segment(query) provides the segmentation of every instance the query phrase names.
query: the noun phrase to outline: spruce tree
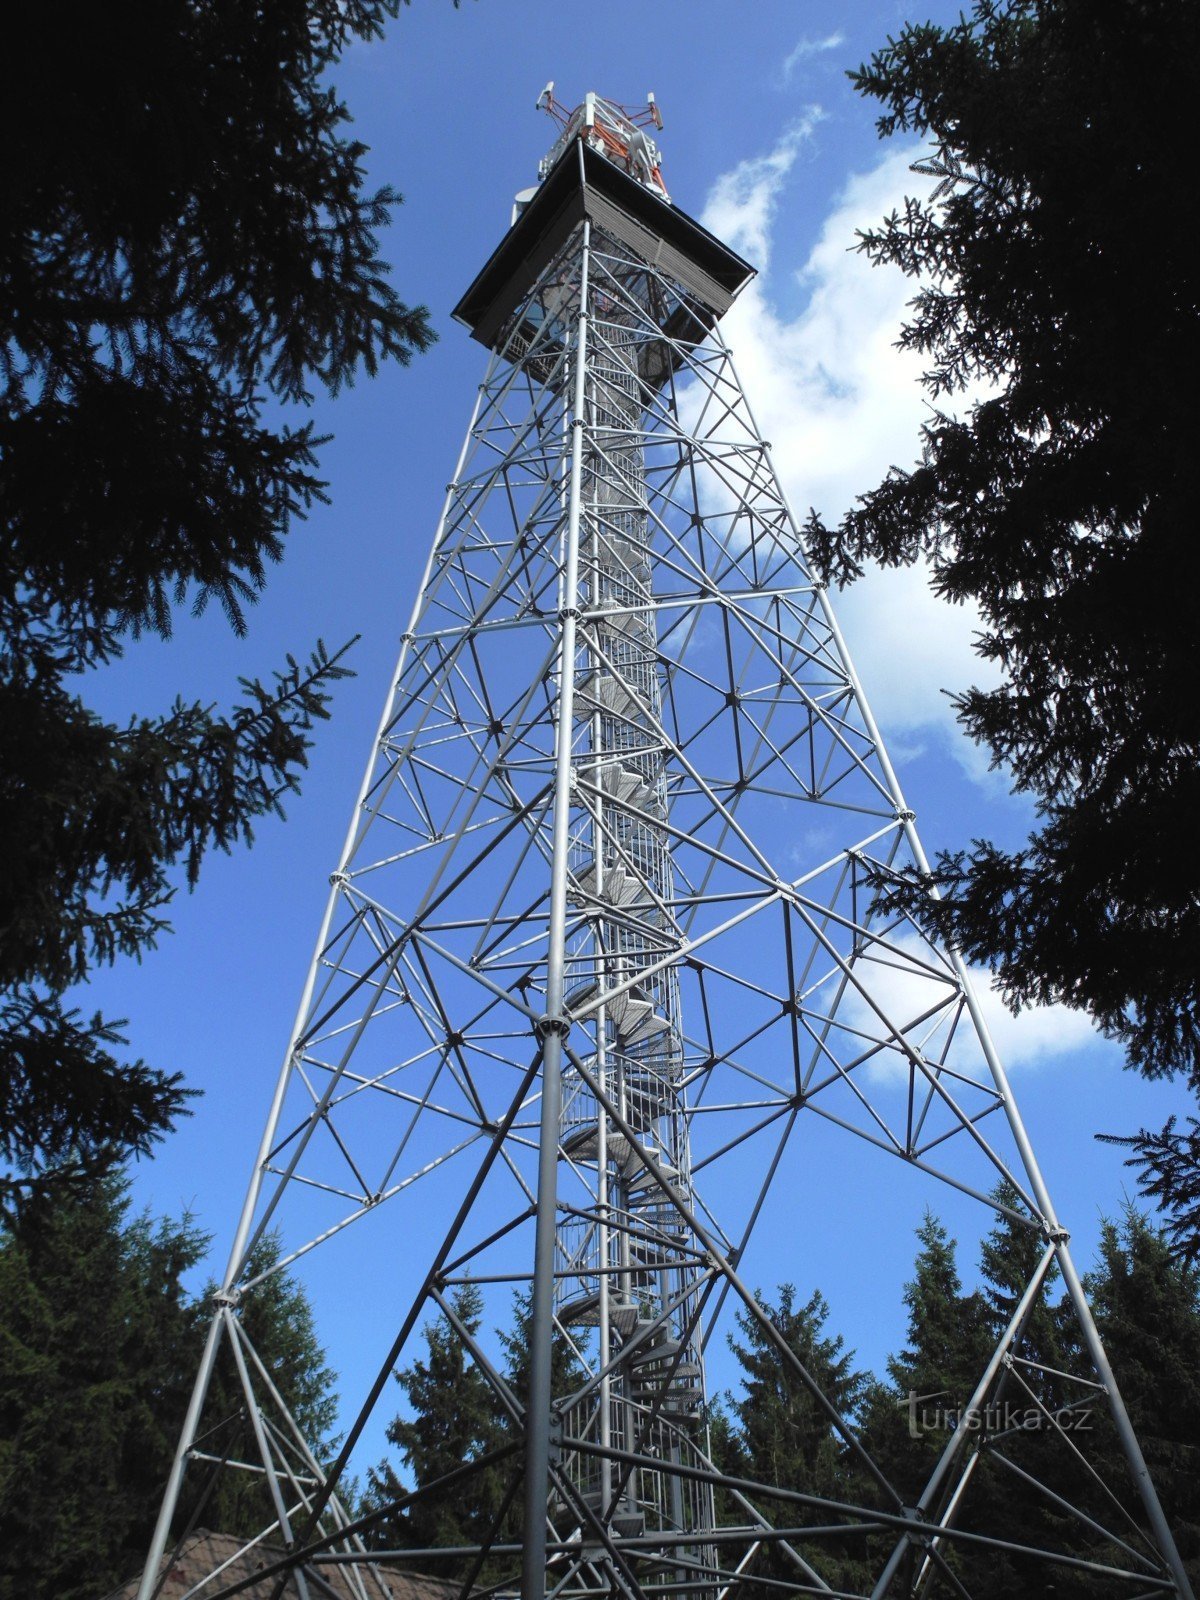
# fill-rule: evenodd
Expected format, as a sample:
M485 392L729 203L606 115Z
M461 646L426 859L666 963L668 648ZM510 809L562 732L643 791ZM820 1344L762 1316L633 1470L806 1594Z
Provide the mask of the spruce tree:
M1200 1118L1188 1116L1184 1128L1177 1127L1177 1118L1172 1116L1161 1130L1153 1132L1143 1128L1134 1136L1096 1135L1102 1141L1126 1146L1134 1151L1125 1164L1137 1170L1140 1193L1156 1203L1164 1215L1165 1231L1172 1248L1182 1260L1194 1267L1200 1266Z
M413 1489L426 1489L462 1466L479 1460L508 1441L496 1396L445 1317L437 1317L423 1328L427 1354L395 1374L407 1405L388 1427L387 1440L399 1450ZM488 1465L444 1493L434 1489L398 1512L380 1517L372 1526L371 1540L380 1548L430 1549L478 1544L490 1535L509 1481L503 1466ZM383 1510L407 1492L407 1485L387 1458L368 1471L367 1509ZM455 1313L473 1337L480 1331L483 1303L479 1289L468 1282L457 1287L451 1301ZM428 1562L430 1571L451 1575L465 1572L470 1564L462 1558Z
M732 1476L740 1471L741 1461L733 1424L728 1411L720 1398L709 1400L707 1409L708 1443L710 1458L717 1471ZM714 1513L717 1527L732 1524L745 1525L745 1513L723 1488L718 1487L715 1491Z
M1104 1223L1097 1266L1086 1282L1107 1351L1167 1517L1194 1586L1200 1588L1200 1274L1174 1257L1168 1241L1134 1207L1128 1207L1119 1221ZM1114 1432L1099 1409L1089 1448L1111 1480L1125 1488L1130 1482ZM1141 1510L1131 1488L1124 1493L1136 1514Z
M130 1215L126 1181L113 1176L84 1190L41 1197L0 1231L0 1596L5 1600L93 1600L135 1569L144 1554L187 1399L203 1333L197 1307L183 1281L205 1253L206 1238L187 1217L176 1223Z
M1200 479L1200 404L1191 376L1200 353L1198 258L1173 225L1200 78L1200 7L1171 0L978 0L951 26L910 23L851 76L856 89L879 104L879 134L920 138L923 199L910 198L860 240L869 258L909 274L916 290L900 345L921 355L932 410L908 471L895 468L832 530L813 515L809 531L827 575L850 580L868 564L930 563L938 592L981 610L980 653L1003 674L995 689L959 687L959 720L1037 807L1038 826L1017 850L985 841L939 860L940 902L914 879L896 896L972 960L992 966L1013 1004L1059 1001L1087 1010L1148 1077L1182 1073L1200 1091L1200 856L1185 844L1200 806L1200 699L1180 687L1200 681L1200 641L1193 616L1200 564L1194 524ZM1177 1169L1195 1206L1195 1164L1187 1160ZM1169 1193L1177 1170L1158 1166Z
M48 1178L91 1175L129 1151L147 1152L186 1106L186 1091L169 1064L127 1059L117 1022L77 1012L65 995L97 966L147 950L166 927L166 909L179 882L193 883L207 852L240 844L299 782L314 720L325 716L330 685L344 670L321 646L250 683L235 710L216 710L217 692L111 723L89 706L91 676L143 634L169 635L178 611L217 604L239 633L294 520L323 498L314 425L294 408L426 347L433 336L424 309L405 306L388 281L376 238L399 196L366 186L364 155L330 76L349 44L377 37L401 0L125 0L119 5L23 5L7 23L8 75L0 109L0 520L5 534L0 570L0 830L6 843L0 949L0 1194L15 1200Z
M740 1338L730 1335L730 1347L741 1366L740 1389L727 1396L731 1425L719 1445L736 1475L828 1498L860 1502L873 1493L859 1465L804 1382L749 1312L737 1314ZM776 1306L757 1296L762 1310L828 1399L846 1419L854 1419L868 1392L869 1377L854 1367L854 1353L845 1349L843 1338L825 1332L830 1307L818 1291L799 1305L794 1285L781 1285ZM854 1589L862 1576L863 1540L853 1535L829 1539L817 1564L824 1579L838 1589ZM784 1552L769 1544L756 1559L754 1575L765 1580L795 1578L796 1571ZM794 1503L778 1502L759 1508L776 1522L804 1516ZM745 1593L765 1598L773 1592L768 1583L748 1583Z
M957 1266L956 1243L929 1211L917 1232L919 1248L914 1264L914 1276L903 1292L908 1314L908 1344L887 1362L888 1385L877 1386L871 1393L864 1426L867 1442L907 1503L915 1504L960 1412L967 1403L985 1365L991 1345L987 1306L977 1291L965 1295Z
M1094 1390L1069 1381L1073 1372L1092 1373L1080 1348L1075 1317L1052 1271L1026 1315L1019 1338L1008 1348L1014 1364L1004 1366L989 1392L971 1447L983 1452L958 1525L1021 1544L1078 1555L1094 1554L1094 1542L1085 1528L1019 1473L1026 1473L1077 1504L1091 1499L1089 1474L1055 1430L1050 1418L1061 1417L1068 1432L1094 1398ZM994 1192L999 1217L980 1250L982 1321L988 1344L994 1346L1006 1331L1044 1252L1046 1242L1039 1230L1018 1219L1025 1214L1017 1189L1005 1181ZM1007 1551L979 1551L964 1547L954 1553L958 1569L978 1600L1000 1600L1008 1594L1060 1594L1065 1569Z
M506 1328L496 1330L504 1356L504 1375L519 1404L524 1407L528 1402L531 1356L532 1292L527 1290L514 1293L511 1320ZM560 1400L583 1380L585 1373L567 1338L558 1328L552 1331L551 1352L551 1395Z
M1049 1278L1014 1348L1015 1368L1000 1375L968 1448L982 1447L981 1460L955 1522L963 1531L986 1531L1012 1542L1123 1565L1128 1557L1115 1546L1106 1551L1093 1530L997 1458L1001 1455L1091 1518L1126 1538L1131 1531L1096 1478L1118 1488L1137 1522L1141 1509L1103 1397L1072 1378L1095 1376L1069 1302ZM1003 1211L981 1248L981 1289L964 1294L955 1259L955 1244L931 1215L919 1231L920 1249L906 1297L909 1313L908 1346L888 1363L889 1384L875 1387L864 1406L864 1442L907 1499L914 1503L1045 1248L1036 1232ZM1200 1530L1194 1507L1200 1502L1200 1386L1200 1285L1194 1272L1172 1257L1168 1245L1136 1212L1129 1212L1119 1227L1105 1226L1099 1265L1088 1281L1089 1296L1167 1515L1187 1562L1200 1573ZM1130 1584L1033 1557L950 1542L941 1551L952 1574L976 1600L1004 1600L1012 1594L1114 1600L1128 1593ZM1087 1456L1090 1471L1050 1423L1047 1412L1065 1422ZM1016 1192L1002 1184L994 1198L1020 1215ZM905 1572L912 1579L918 1558L914 1553Z
M250 1342L318 1461L327 1461L335 1454L336 1442L332 1435L337 1412L336 1378L317 1339L312 1310L302 1286L287 1273L274 1270L279 1257L279 1238L272 1233L263 1238L251 1257L248 1275L262 1280L237 1314ZM192 1522L227 1533L254 1534L276 1517L273 1503L262 1475L239 1472L212 1473L212 1490L203 1469L186 1480L186 1496L177 1521L180 1527ZM255 1461L258 1457L244 1391L228 1343L223 1341L212 1377L199 1431L207 1454ZM202 1293L201 1304L209 1303L218 1286L210 1280ZM267 1416L276 1414L264 1391L257 1392Z
M912 1278L903 1292L908 1318L907 1345L887 1362L887 1382L874 1384L863 1402L863 1442L906 1504L915 1507L944 1448L985 1367L991 1348L988 1308L979 1292L964 1293L957 1265L957 1245L934 1215L928 1211L916 1234L919 1244ZM871 1550L877 1561L890 1549L895 1537L884 1533L872 1541ZM953 1552L948 1558L952 1567L959 1563Z
M188 1216L178 1221L130 1214L127 1179L113 1173L88 1185L51 1186L0 1227L0 1600L94 1600L138 1570L143 1562L207 1331L211 1285L196 1294L187 1281L204 1256L208 1239ZM284 1273L267 1282L246 1324L273 1382L320 1451L334 1417L333 1378L313 1335L311 1310L302 1291ZM194 1480L181 1519L201 1510L200 1525L225 1531L258 1531L266 1501L262 1479L238 1473L238 1483L198 1506L202 1484ZM228 1364L218 1365L202 1430L213 1453L247 1446L241 1390ZM263 1268L275 1259L276 1245L268 1240L256 1258Z
M997 1340L1010 1322L1047 1246L1041 1230L1019 1219L1028 1215L1013 1184L1002 1182L992 1196L998 1208L997 1221L980 1246L981 1291L986 1322ZM1062 1317L1054 1302L1054 1287L1059 1281L1056 1269L1050 1272L1024 1322L1022 1337L1016 1347L1024 1358L1045 1367L1062 1367L1065 1360Z

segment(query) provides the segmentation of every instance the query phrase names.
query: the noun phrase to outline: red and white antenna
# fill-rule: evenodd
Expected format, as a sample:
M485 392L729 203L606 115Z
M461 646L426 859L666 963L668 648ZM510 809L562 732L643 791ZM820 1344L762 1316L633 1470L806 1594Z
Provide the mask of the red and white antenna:
M536 107L552 116L560 127L559 137L539 166L539 178L544 178L556 163L563 151L575 138L579 138L660 198L670 201L661 174L662 157L658 145L647 129L662 130L662 118L653 93L648 93L646 105L637 107L625 106L590 92L575 110L570 110L554 97L554 83L551 79L538 97Z

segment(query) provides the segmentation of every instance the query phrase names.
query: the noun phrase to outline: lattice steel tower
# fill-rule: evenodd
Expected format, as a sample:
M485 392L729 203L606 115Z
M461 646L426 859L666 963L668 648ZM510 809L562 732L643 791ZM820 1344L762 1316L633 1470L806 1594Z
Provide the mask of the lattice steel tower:
M190 1593L256 1592L385 1596L398 1566L427 1567L435 1552L373 1550L373 1520L352 1524L336 1482L422 1320L437 1315L495 1396L497 1446L417 1492L471 1501L485 1472L505 1486L477 1549L460 1552L463 1586L565 1596L829 1592L830 1549L854 1551L869 1595L970 1594L973 1561L1023 1542L997 1530L993 1486L1012 1470L1044 1495L1047 1514L1018 1559L1116 1596L1190 1592L1021 1121L961 961L876 898L891 874L926 864L909 810L716 325L753 270L669 200L661 179L654 101L637 114L592 95L572 114L542 95L561 132L505 236L455 311L492 356L422 578L271 1108L140 1595L148 1600L180 1506L203 1521L203 1475L237 1468L265 1486L263 1530ZM1028 1280L920 1490L894 1485L742 1278L760 1219L799 1172L823 1174L829 1227L856 1157L897 1160L1002 1214L1028 1239ZM254 1347L249 1307L276 1272L301 1272L319 1249L384 1359L335 1464L319 1461ZM712 1456L704 1362L737 1313L826 1420L847 1489L825 1497L734 1475ZM528 1291L528 1374L517 1386L455 1294L468 1281L503 1322L515 1287ZM1076 1318L1077 1371L1050 1375L1029 1342L1030 1319L1057 1270ZM1068 1424L1083 1405L1099 1410L1121 1482L1089 1461ZM754 1271L801 1278L809 1213L796 1211L794 1234ZM1034 1440L994 1420L1006 1394L1045 1413ZM379 1329L394 1260L405 1295L394 1340ZM376 1265L354 1266L357 1237ZM1051 1379L1070 1397L1051 1410Z

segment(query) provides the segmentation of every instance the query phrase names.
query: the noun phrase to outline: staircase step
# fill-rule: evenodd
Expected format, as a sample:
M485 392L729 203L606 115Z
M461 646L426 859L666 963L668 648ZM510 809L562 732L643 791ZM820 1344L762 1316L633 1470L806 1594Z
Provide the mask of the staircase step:
M586 720L598 711L611 714L628 721L634 721L642 715L638 699L624 681L608 671L586 673L577 681L574 702L576 720Z
M639 771L621 762L612 761L604 763L600 770L600 788L618 804L627 804L641 810L653 798L652 792Z
M594 862L573 875L579 893L613 906L627 906L637 900L641 891L641 886L637 879L627 874L624 867L619 864L607 866L604 871L602 888L597 888L598 876Z
M632 1368L639 1369L651 1364L663 1362L672 1359L683 1348L679 1341L668 1338L637 1346L627 1359L627 1364Z
M564 1326L597 1326L599 1319L599 1307L600 1297L598 1291L588 1291L565 1302L557 1308L555 1315Z
M645 1529L644 1513L627 1497L623 1497L612 1510L607 1520L611 1532L618 1537L638 1537ZM606 1500L598 1490L590 1490L583 1495L583 1501L600 1522L605 1522ZM585 1526L583 1532L585 1539L591 1530Z
M561 1141L562 1155L576 1160L593 1161L597 1159L599 1146L599 1129L598 1122L584 1122L564 1131ZM625 1136L615 1129L607 1130L606 1145L608 1159L620 1163L628 1161L631 1146Z
M600 1317L601 1293L599 1289L586 1289L560 1304L555 1314L563 1326L599 1327ZM612 1290L609 1295L608 1313L610 1326L624 1337L628 1337L637 1326L638 1309L636 1303L623 1297L618 1291Z
M626 1045L641 1043L669 1029L670 1025L667 1019L656 1013L652 1002L637 995L636 991L626 989L612 996L607 1002L607 1015L617 1031L619 1040ZM590 980L570 990L566 997L568 1009L572 1015L577 1015L586 1008L592 1010L601 992L596 980Z
M659 1187L659 1174L668 1184L679 1177L678 1171L666 1156L652 1147L646 1147L645 1154L654 1162L657 1173L652 1170L638 1147L632 1147L625 1164L626 1187L632 1192L651 1187Z

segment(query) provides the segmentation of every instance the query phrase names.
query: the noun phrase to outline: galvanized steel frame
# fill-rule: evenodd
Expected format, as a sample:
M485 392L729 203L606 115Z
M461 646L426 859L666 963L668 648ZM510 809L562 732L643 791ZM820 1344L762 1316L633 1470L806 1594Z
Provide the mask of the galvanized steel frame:
M990 1441L971 1424L1010 1380L1028 1315L1052 1270L1061 1272L1148 1525L1118 1503L1122 1535L1079 1512L1099 1543L1094 1561L1047 1550L1045 1559L1121 1575L1130 1593L1190 1592L1002 1065L961 959L876 903L876 886L904 866L928 867L913 818L719 332L698 348L663 331L684 292L651 263L585 221L512 317L487 370L424 572L341 856L238 1226L139 1597L151 1600L185 1470L210 1459L198 1432L218 1349L230 1348L252 1425L247 1467L266 1475L277 1514L257 1539L289 1550L269 1571L310 1593L324 1562L344 1568L361 1600L384 1592L377 1561L335 1493L339 1477L423 1314L440 1311L524 1438L523 1595L737 1594L767 1544L785 1552L795 1594L831 1593L820 1573L821 1542L851 1526L897 1534L870 1594L965 1592L945 1552L987 1538L956 1525ZM1015 1198L1001 1208L1043 1240L1039 1263L917 1505L908 1506L783 1338L738 1270L799 1125L814 1119L984 1202L1000 1178ZM287 1227L275 1274L403 1205L428 1193L428 1265L335 1464L319 1465L240 1325L255 1247L276 1224ZM875 1484L873 1503L853 1506L734 1478L713 1465L705 1416L704 1356L733 1306L756 1326ZM483 1343L457 1320L447 1291L466 1279L484 1287L526 1283L532 1295L530 1399L524 1412ZM786 832L816 814L837 836L794 876ZM744 1197L720 1183L754 1149L762 1181ZM552 1393L555 1345L575 1359L571 1391ZM210 1600L239 1591L216 1574L193 1592ZM717 1526L717 1493L746 1520ZM498 1538L475 1555L518 1553Z

